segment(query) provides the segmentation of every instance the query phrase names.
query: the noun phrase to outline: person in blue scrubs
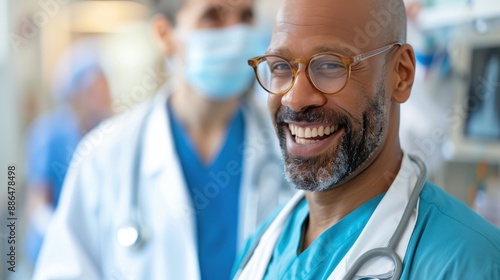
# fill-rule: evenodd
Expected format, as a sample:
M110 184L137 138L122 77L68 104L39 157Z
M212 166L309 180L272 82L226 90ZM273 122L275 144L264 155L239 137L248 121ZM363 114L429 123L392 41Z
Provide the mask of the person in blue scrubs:
M262 87L269 92L268 106L270 110L285 161L285 172L288 179L297 189L304 191L306 197L290 213L268 255L252 249L258 242L260 247L268 246L271 234L261 239L263 233L276 216L271 216L249 241L235 265L234 274L243 266L262 265L258 260L245 261L252 255L269 257L262 279L327 279L356 243L381 204L403 202L403 195L388 202L384 200L394 189L412 187L414 183L405 184L405 170L414 170L407 156L401 149L398 135L401 104L409 98L415 74L415 58L412 46L406 44L406 23L404 3L400 0L320 0L316 1L296 0L285 0L280 7L275 23L272 39L266 55L249 60ZM406 250L403 250L403 268L401 279L500 279L500 230L483 219L466 206L430 182L426 182L420 195L413 231L409 232ZM368 239L393 235L390 231L377 226L368 233ZM241 273L243 279L261 279L255 275L246 277ZM389 212L393 212L403 208L395 205ZM416 178L420 173L415 169L411 174Z
M53 95L56 105L54 109L36 118L31 125L28 132L26 169L28 190L27 195L27 208L31 221L26 236L26 249L29 260L35 263L48 222L52 216L52 212L57 208L64 180L69 167L72 156L81 138L103 120L111 115L111 100L107 78L104 73L100 61L98 46L98 40L93 38L87 38L78 41L67 50L61 57L54 72L52 85Z

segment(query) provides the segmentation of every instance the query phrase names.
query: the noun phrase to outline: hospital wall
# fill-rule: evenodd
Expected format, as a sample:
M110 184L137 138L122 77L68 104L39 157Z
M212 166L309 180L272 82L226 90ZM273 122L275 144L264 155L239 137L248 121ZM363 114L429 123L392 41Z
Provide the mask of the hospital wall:
M487 211L488 217L494 216L498 225L500 222L500 199L500 181L498 176L500 169L500 7L496 1L485 0L475 1L421 1L423 7L416 18L409 17L408 40L414 47L417 59L417 75L410 100L402 106L401 138L405 150L425 158L430 169L431 179L450 193L481 212Z
M110 81L114 111L118 113L129 110L153 95L155 91L168 77L161 54L155 49L149 26L149 12L145 1L74 1L44 0L14 1L0 0L0 186L7 182L7 168L11 165L16 166L16 213L19 217L16 238L21 242L26 221L23 217L25 186L26 133L30 123L39 115L55 107L50 85L51 75L58 57L64 49L77 39L89 36L99 37L104 41L105 69ZM426 161L429 168L430 179L467 204L474 207L477 190L487 181L485 175L493 184L492 199L499 197L500 181L497 186L494 179L500 170L500 139L472 139L464 131L468 113L470 68L463 60L471 61L472 43L491 45L500 44L500 11L491 0L463 1L421 1L422 8L409 27L409 43L413 44L419 58L417 77L410 100L402 106L401 139L405 151L419 155ZM15 274L7 272L5 258L7 234L3 225L0 231L0 279L30 279L31 267L23 261L22 250L18 248L18 270ZM258 0L258 25L263 43L269 40L273 20L279 1ZM0 221L6 221L7 209L6 190L2 189L0 195ZM265 95L260 90L261 100L265 101ZM157 81L154 86L144 81ZM496 83L500 89L500 76Z

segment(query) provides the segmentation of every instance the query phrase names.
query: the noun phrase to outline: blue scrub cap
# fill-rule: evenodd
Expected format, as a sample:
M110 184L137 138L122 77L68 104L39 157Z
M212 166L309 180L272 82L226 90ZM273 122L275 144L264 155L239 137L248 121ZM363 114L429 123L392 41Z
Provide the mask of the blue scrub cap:
M59 102L66 102L72 99L80 93L85 92L85 88L89 86L99 75L103 74L103 72L100 61L99 48L99 41L95 38L87 38L76 42L68 50L64 52L56 66L52 81L52 87L54 99Z

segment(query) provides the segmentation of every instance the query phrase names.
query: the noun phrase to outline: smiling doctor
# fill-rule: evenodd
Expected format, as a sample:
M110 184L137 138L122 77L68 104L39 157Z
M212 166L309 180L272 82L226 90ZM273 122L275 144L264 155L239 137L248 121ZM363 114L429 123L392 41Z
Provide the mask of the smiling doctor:
M492 279L500 279L500 230L487 222L463 204L426 180L426 169L422 160L402 152L398 135L401 104L409 98L415 74L415 59L412 47L406 43L406 23L404 6L401 0L284 0L276 19L272 39L267 54L249 60L262 87L269 92L268 104L285 160L285 168L288 179L300 192L272 219L267 222L250 240L235 267L235 279Z
M80 144L70 168L60 205L42 248L34 279L229 279L237 248L254 229L259 221L273 210L281 200L286 201L293 192L282 176L282 161L272 127L265 114L252 101L251 89L254 81L252 70L247 66L246 59L256 53L256 42L253 27L253 1L205 0L159 0L155 9L160 13L153 18L153 28L170 67L171 78L169 83L161 89L153 100L130 112L106 122L95 130Z

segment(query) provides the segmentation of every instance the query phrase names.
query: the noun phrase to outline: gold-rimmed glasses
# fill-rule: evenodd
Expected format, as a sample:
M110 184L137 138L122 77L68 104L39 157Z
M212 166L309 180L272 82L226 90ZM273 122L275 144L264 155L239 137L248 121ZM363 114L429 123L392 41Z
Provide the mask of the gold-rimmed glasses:
M296 79L299 68L299 64L305 64L307 78L316 89L325 94L334 94L340 92L346 86L351 74L351 66L361 61L383 53L388 51L394 47L403 45L397 42L378 49L351 57L347 57L337 53L329 52L324 52L316 54L306 60L297 59L291 60L279 55L275 55L271 54L255 57L248 60L248 64L253 68L258 82L268 93L279 95L287 93L293 86Z

